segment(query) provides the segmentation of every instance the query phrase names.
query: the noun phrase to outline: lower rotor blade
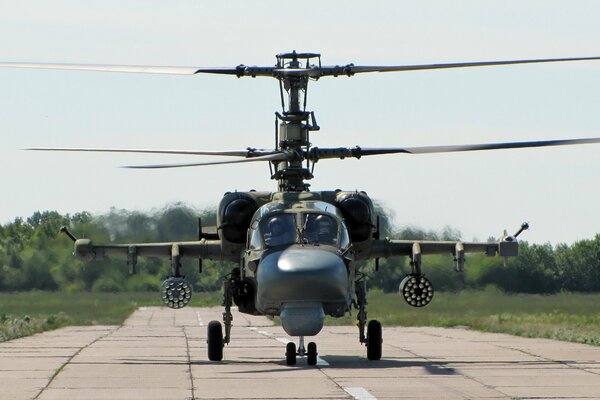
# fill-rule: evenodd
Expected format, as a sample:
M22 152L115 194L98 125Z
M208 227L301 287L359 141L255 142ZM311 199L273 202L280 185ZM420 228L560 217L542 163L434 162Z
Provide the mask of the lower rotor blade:
M194 163L166 164L149 165L127 166L123 166L123 168L142 169L155 169L176 168L185 167L202 166L244 163L262 161L284 161L293 159L297 156L291 153L277 153L268 155L243 159L239 159L219 161L212 162Z
M387 148L362 148L358 146L354 148L312 148L307 157L314 161L321 159L340 158L352 157L357 158L364 156L402 153L407 154L421 154L438 153L495 150L525 148L559 146L572 145L591 144L600 143L600 138L583 138L579 139L550 140L542 141L510 142L479 144L455 145L432 146Z

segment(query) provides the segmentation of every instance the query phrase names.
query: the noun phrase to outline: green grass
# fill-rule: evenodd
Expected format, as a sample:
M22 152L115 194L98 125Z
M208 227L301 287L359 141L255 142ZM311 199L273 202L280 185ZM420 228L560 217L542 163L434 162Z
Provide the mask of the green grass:
M384 326L427 326L448 327L463 326L482 331L506 333L530 337L543 337L575 342L600 345L600 294L578 294L564 293L553 295L509 295L493 289L482 291L465 291L457 293L436 293L431 305L421 308L410 307L396 294L386 294L376 291L370 291L368 310L370 319L379 319ZM138 306L156 306L161 304L158 293L84 293L68 294L48 292L26 292L22 293L0 293L0 341L66 325L121 324ZM195 293L191 306L212 306L221 304L221 293ZM327 318L327 325L352 325L356 314L355 310L352 315L337 319Z
M69 325L119 325L137 308L141 306L158 306L162 304L158 293L92 293L86 292L70 294L54 292L31 291L33 292L0 293L0 342L7 340ZM217 305L221 303L221 293L195 293L192 299L192 306L206 306Z
M379 319L384 326L422 326L451 327L462 326L481 331L504 333L528 337L540 337L596 345L600 345L600 294L563 293L551 295L506 294L493 289L482 291L464 291L456 293L436 293L431 303L424 308L414 308L408 305L396 294L386 294L379 292L370 292L368 310L370 319ZM339 319L328 319L327 324L354 324L355 312L352 317L346 317Z

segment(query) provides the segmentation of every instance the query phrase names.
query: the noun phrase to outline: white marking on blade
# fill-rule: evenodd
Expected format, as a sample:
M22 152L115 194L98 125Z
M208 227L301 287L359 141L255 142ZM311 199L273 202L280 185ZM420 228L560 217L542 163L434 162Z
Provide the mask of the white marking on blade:
M197 319L199 323L199 326L203 326L204 325L201 318L200 313L197 311L196 310Z
M347 392L349 394L355 399L360 400L378 400L374 396L369 393L365 388L361 387L343 387L343 390Z
M272 336L272 334L268 332L264 331L258 331L259 334L266 336Z
M248 327L248 329L255 331L259 328L256 327Z
M284 344L286 344L292 341L288 340L290 339L284 338L276 338L276 340Z

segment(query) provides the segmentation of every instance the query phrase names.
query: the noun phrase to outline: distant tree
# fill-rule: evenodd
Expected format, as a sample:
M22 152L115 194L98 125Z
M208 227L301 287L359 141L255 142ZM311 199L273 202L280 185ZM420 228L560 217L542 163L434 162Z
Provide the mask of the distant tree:
M57 231L63 225L69 225L76 236L92 238L95 243L194 240L197 234L197 217L201 217L204 226L214 226L217 222L215 212L211 210L199 211L182 203L175 203L153 212L132 212L113 208L107 213L95 216L87 212L63 215L55 211L35 211L28 219L17 218L12 222L0 226L0 290L61 290L69 292L87 290L99 291L156 290L170 270L168 258L138 258L138 275L129 278L125 259L120 257L108 258L90 263L82 263L73 257L71 242ZM458 274L453 271L452 255L424 256L422 270L437 290L458 290L465 287L478 288L493 284L508 292L553 293L560 290L589 292L600 291L600 233L592 239L579 241L570 246L561 244L553 248L550 244L538 245L521 242L519 257L507 259L506 265L501 258L475 254L467 255L466 274ZM376 213L380 215L381 237L411 240L460 240L461 233L450 226L438 232L411 226L395 227L393 214L376 201ZM369 278L369 287L379 288L387 292L396 291L401 280L410 270L408 257L393 257L388 259L381 259L379 271L374 271L374 261L360 263L360 268ZM204 260L202 274L198 270L198 260L184 258L183 272L196 291L221 289L224 277L231 271L232 263Z
M587 240L583 240L576 242L570 247L563 244L557 246L556 253L556 260L558 272L562 286L565 290L572 291L582 291L586 292L595 291L600 291L600 234L597 234L594 239Z
M502 264L495 264L488 269L482 272L479 283L483 286L490 284L496 285L502 289L510 292L531 293L555 293L561 289L557 266L555 261L552 247L550 244L540 245L530 245L526 242L521 242L518 257L508 259L505 266Z

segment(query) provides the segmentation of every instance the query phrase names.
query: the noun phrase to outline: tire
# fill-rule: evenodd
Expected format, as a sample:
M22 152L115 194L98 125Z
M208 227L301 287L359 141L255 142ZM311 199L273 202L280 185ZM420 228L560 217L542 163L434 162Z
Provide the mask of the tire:
M289 365L295 365L296 363L296 347L295 343L291 342L288 342L286 346L286 364Z
M382 355L382 327L380 322L376 320L372 320L368 322L367 333L367 358L370 360L380 360Z
M221 361L223 358L223 342L222 327L220 321L211 321L208 325L207 332L208 358L212 361Z
M317 347L316 343L312 342L309 342L307 348L307 364L310 365L316 365L317 361Z

